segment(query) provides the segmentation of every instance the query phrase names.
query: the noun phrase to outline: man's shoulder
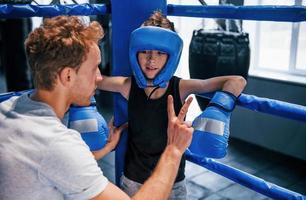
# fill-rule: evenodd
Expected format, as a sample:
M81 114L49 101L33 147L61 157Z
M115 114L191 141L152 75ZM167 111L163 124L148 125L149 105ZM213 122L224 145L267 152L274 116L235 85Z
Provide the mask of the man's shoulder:
M3 101L0 101L0 108L2 113L4 110L8 110L12 108L14 104L17 100L17 99L21 97L18 96L13 96Z

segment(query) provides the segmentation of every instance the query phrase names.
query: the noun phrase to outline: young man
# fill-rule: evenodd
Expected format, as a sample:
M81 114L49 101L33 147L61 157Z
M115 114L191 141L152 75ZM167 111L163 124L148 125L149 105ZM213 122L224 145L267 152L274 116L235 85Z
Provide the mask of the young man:
M241 93L247 83L242 76L229 76L217 77L205 80L188 79L188 80L181 79L173 75L176 69L180 58L182 46L182 40L175 32L173 23L157 11L152 14L149 19L144 22L142 26L131 34L130 45L130 62L134 77L105 77L98 84L98 89L122 93L120 94L128 100L128 114L129 118L128 125L129 135L124 170L124 175L122 178L122 187L125 192L131 196L134 195L149 176L156 165L167 143L167 96L172 95L174 99L174 104L175 112L178 113L187 97L191 94L210 92L218 90L222 90L232 94L232 96L237 96ZM184 178L185 159L183 156L173 189L169 199L184 200L187 198L187 193Z
M59 16L45 20L43 24L29 35L25 43L27 56L34 80L35 88L34 93L26 93L19 97L13 97L0 104L0 199L109 199L113 200L120 199L130 199L127 195L104 177L87 145L81 138L80 133L64 126L61 122L70 105L75 104L81 106L86 106L90 104L90 99L94 93L99 72L98 65L101 61L99 49L97 43L103 36L103 30L96 21L87 26L82 23L78 17ZM190 98L183 107L180 114L176 116L173 110L173 98L169 95L168 106L169 111L168 138L168 143L156 169L152 175L133 199L163 199L167 198L174 181L182 154L191 142L193 128L184 123L184 118L191 102ZM116 129L114 134L118 134L122 129Z

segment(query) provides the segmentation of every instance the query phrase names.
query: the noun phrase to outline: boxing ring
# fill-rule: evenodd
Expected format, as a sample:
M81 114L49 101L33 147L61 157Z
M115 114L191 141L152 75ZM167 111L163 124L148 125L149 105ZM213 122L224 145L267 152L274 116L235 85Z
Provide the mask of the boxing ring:
M167 5L166 0L136 0L132 1L112 0L111 5L99 4L63 5L10 5L4 4L0 5L0 18L14 18L40 16L73 15L99 15L112 14L112 35L113 75L131 76L131 71L129 67L128 48L129 34L135 29L157 8L168 15L177 16L208 18L220 18L254 20L294 22L299 22L306 21L306 7L300 6L207 6ZM276 199L306 199L306 196L286 189L242 171L226 165L213 159L205 158L202 159L195 157L190 153L186 152L187 160L197 164L225 177L250 189L267 196ZM306 123L306 107L276 100L258 97L246 94L242 94L238 100L237 105L250 110L287 118ZM127 120L127 103L122 96L114 93L114 107L115 125L120 125ZM120 143L116 150L116 182L118 183L123 170L123 161L127 139L127 134L123 134ZM20 95L20 92L14 92L1 95L0 102L8 98L13 95ZM211 98L213 94L200 94L206 98Z

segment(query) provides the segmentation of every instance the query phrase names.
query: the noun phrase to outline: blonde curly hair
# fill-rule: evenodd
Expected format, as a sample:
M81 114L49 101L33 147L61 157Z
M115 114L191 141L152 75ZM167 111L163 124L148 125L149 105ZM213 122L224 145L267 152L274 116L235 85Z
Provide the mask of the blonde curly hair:
M28 62L30 66L35 87L41 89L52 90L54 86L57 75L63 68L69 66L69 67L78 69L83 61L86 59L86 56L89 51L90 42L98 43L100 39L102 39L104 35L104 31L99 23L95 21L90 23L89 25L85 25L79 17L73 16L58 16L44 20L42 25L31 32L25 42L25 46Z

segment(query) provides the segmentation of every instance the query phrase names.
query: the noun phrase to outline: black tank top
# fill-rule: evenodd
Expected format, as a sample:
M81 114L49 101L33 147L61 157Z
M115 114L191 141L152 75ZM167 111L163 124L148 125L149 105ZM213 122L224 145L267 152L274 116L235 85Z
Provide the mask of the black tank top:
M167 96L171 94L174 99L174 106L176 114L178 114L182 106L180 98L179 87L180 78L174 76L169 80L169 85L164 95L157 99L148 99L148 98L143 89L139 88L133 76L132 78L131 87L128 103L128 132L129 130L127 151L125 159L124 175L128 178L139 183L144 183L152 173L159 159L167 144L167 127L168 123L167 104ZM183 180L185 177L184 173L185 163L185 156L183 156L181 161L176 179L176 182Z

